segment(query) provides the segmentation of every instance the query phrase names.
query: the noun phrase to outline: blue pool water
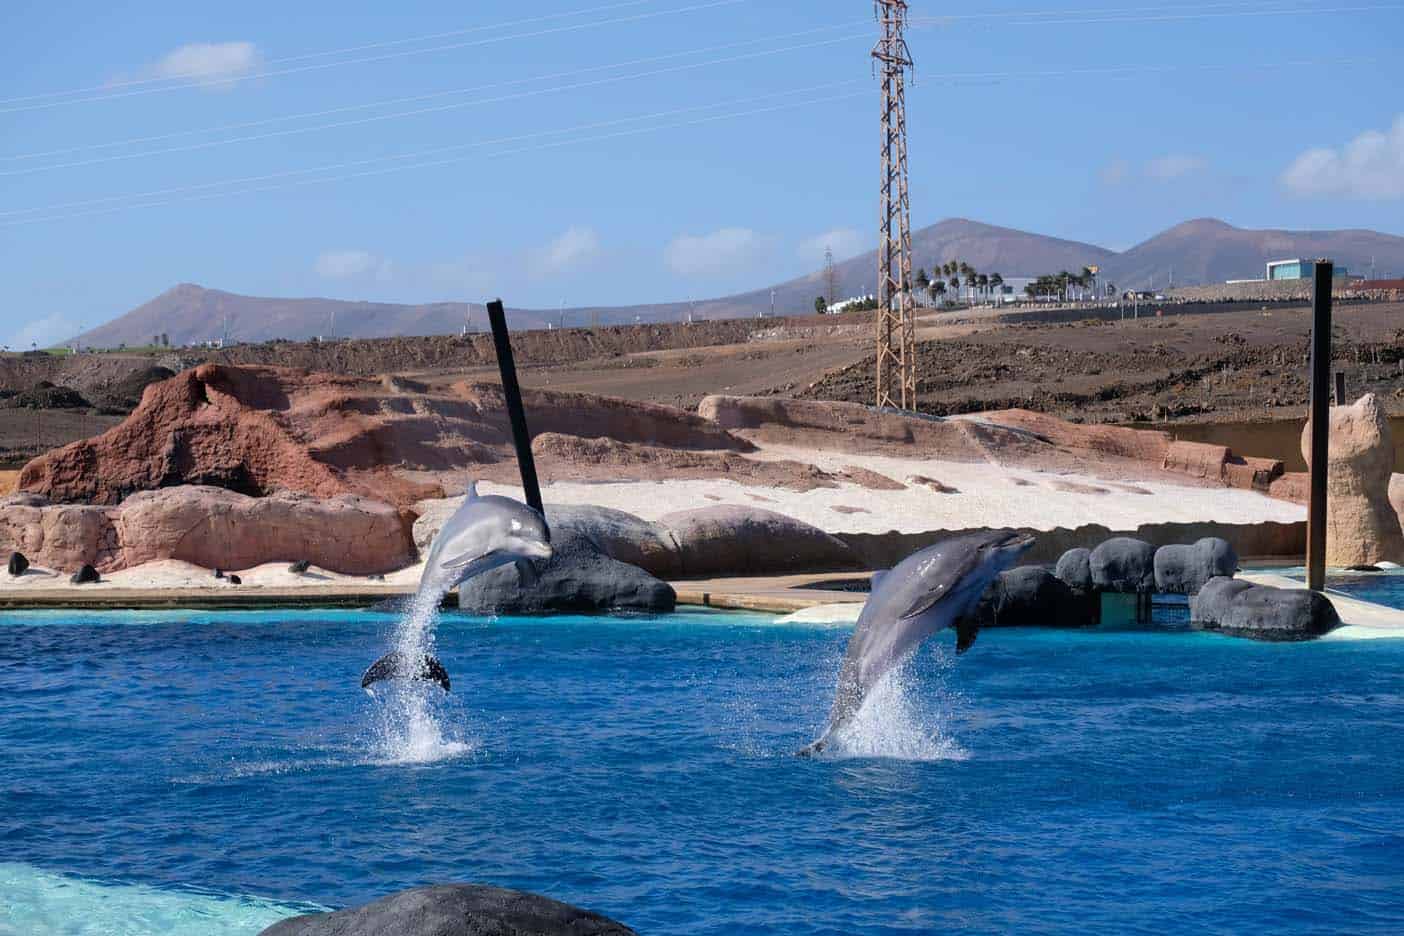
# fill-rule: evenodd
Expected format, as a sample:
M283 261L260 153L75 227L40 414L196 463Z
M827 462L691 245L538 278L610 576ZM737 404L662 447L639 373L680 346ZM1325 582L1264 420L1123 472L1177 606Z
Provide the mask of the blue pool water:
M477 880L550 894L659 934L1281 932L1400 933L1404 923L1404 640L1273 645L1197 633L987 632L958 663L938 638L883 693L858 739L869 755L805 761L790 754L822 727L847 630L773 625L767 617L694 612L666 618L443 619L437 650L455 680L450 702L433 709L436 737L408 737L357 684L361 669L384 650L394 618L350 611L194 614L0 614L0 933L253 933L300 902L341 906L428 881Z

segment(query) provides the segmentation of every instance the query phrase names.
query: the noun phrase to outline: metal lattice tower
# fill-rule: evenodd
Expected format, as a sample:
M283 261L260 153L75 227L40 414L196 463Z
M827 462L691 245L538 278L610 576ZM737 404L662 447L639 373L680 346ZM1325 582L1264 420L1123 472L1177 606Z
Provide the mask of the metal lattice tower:
M905 110L905 76L912 63L904 35L908 0L875 0L874 11L883 32L871 53L880 71L882 90L882 153L880 225L876 326L876 403L878 407L915 408L915 357L914 314L912 297L911 246Z

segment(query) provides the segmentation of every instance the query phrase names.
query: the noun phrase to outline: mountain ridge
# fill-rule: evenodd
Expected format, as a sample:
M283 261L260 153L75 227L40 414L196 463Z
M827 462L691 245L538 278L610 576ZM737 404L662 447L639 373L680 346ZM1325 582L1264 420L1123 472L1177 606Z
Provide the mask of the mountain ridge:
M1361 229L1300 231L1238 228L1218 218L1196 218L1179 223L1123 251L963 218L951 218L912 232L913 264L929 270L951 260L962 260L984 272L999 272L1008 279L1099 265L1101 282L1134 288L1188 285L1261 277L1267 260L1328 255L1353 272L1366 272L1373 262L1382 275L1404 271L1404 237ZM487 327L482 303L452 302L405 304L306 297L255 297L183 283L71 340L83 346L141 345L164 333L176 344L196 344L224 337L227 320L229 337L237 341L306 340L320 336L361 338L456 333L466 324L477 331ZM627 306L587 306L558 310L508 309L509 319L516 328L541 328L563 321L568 325L677 321L693 313L708 318L759 316L774 308L780 314L806 313L825 290L823 269L765 287L698 302L641 303ZM876 250L835 263L838 292L844 297L873 293L876 279Z

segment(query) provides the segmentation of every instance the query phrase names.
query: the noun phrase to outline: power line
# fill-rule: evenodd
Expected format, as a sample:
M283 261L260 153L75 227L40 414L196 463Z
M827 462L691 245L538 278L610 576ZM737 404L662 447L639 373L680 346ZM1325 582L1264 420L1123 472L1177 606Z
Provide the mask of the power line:
M105 156L65 163L0 171L0 177L23 175L211 148L418 116L475 106L517 100L549 94L630 81L672 73L709 67L795 51L810 49L865 38L861 33L846 36L698 62L580 82L463 101L306 127L295 127L248 136L202 142L161 149ZM619 66L598 66L581 72L595 71Z
M495 29L584 15L657 2L659 0L625 0L621 2L583 9L482 25L432 34L365 44L320 52L307 53L269 60L264 65L282 64L316 58L367 51L373 49L430 41ZM67 96L134 86L189 79L197 80L208 77L204 72L191 71L180 73L114 82L64 91L48 92L0 100L0 106L40 99Z
M313 184L327 183L409 169L449 164L462 160L463 156L314 179L296 179L292 177L392 162L422 159L439 154L574 133L739 104L744 104L860 83L861 79L850 79L730 101L699 105L581 125L563 129L544 131L439 147L409 153L377 157L301 169L80 201L27 209L17 209L0 212L0 216L35 214L113 202L201 192L190 197L126 205L115 205L94 211L44 217L0 221L0 227L108 213L132 208L148 207ZM491 155L511 155L585 142L704 123L852 97L859 93L847 94L685 121L674 124L612 133L499 152ZM205 190L275 180L290 180L255 188L216 192Z
M1074 69L1053 69L1025 71L952 72L924 75L924 82L981 80L1036 79L1125 74L1212 70L1253 71L1297 67L1347 66L1378 63L1378 59L1363 59L1298 60L1272 63L1202 63L1159 65L1149 64L1121 65ZM0 218L49 212L121 201L201 191L212 188L278 179L389 161L425 157L465 148L487 145L482 142L443 146L401 155L376 157L299 170L292 170L247 177L35 207L0 211ZM587 125L566 131L546 131L488 141L492 143L515 141L597 127L718 107L726 104L709 104ZM813 86L799 91L778 92L744 100L749 101L855 83L856 79Z
M314 111L204 128L196 128L122 140L95 143L37 152L0 156L0 160L15 161L65 155L71 153L156 142L185 136L222 133L297 120L331 116L336 114L426 100L568 77L731 49L779 39L787 39L866 24L866 20L856 20L783 34L767 36L613 63L455 89L450 89L391 99L349 105Z
M333 62L313 64L236 76L229 80L247 81L350 65L371 63L396 58L466 48L595 28L745 3L751 0L709 0L693 5L585 23L443 45ZM0 108L0 114L5 114L51 108L69 104L99 102L187 88L189 84L179 84L35 104L29 104L16 107Z

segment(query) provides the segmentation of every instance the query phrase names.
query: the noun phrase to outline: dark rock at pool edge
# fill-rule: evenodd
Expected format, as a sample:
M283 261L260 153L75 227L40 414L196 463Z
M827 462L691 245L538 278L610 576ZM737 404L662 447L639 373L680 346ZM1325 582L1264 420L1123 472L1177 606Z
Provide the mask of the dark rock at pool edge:
M1192 595L1200 591L1207 582L1216 577L1232 577L1238 568L1238 557L1231 544L1219 537L1205 537L1190 545L1168 545L1160 547L1155 553L1153 562L1156 591L1167 593Z
M1190 618L1193 623L1214 627L1223 616L1235 596L1248 589L1254 587L1251 583L1226 577L1215 577L1208 582L1190 600Z
M1192 603L1192 620L1200 626L1234 636L1270 641L1299 641L1317 638L1339 627L1341 622L1335 608L1324 594L1304 589L1284 589L1217 578L1210 581Z
M72 584L78 585L101 582L101 578L99 574L93 566L89 564L84 564L72 575L70 580Z
M310 569L310 563L308 560L299 560L293 563L287 568L290 573L299 575L304 574Z
M612 610L671 612L676 605L676 593L670 585L636 566L605 556L582 538L555 545L553 557L536 566L539 581L528 587L522 586L516 565L503 566L472 578L459 586L459 608L490 613L525 614L547 612L594 612Z
M242 585L242 580L240 576L236 574L229 574L227 577L227 581L232 585Z
M1083 592L1092 591L1093 585L1090 563L1091 552L1088 548L1078 547L1066 551L1058 560L1053 574L1072 589Z
M22 553L15 551L10 557L8 563L8 574L13 577L18 577L23 575L28 569L30 564L26 556Z
M633 929L594 913L538 895L489 886L456 884L421 887L399 892L360 907L327 913L311 914L286 919L262 931L261 936L636 936Z
M1000 573L982 600L977 619L981 626L1022 627L1076 627L1096 624L1096 599L1087 592L1080 596L1062 580L1042 567L1023 566Z
M1144 541L1128 537L1114 537L1105 541L1093 549L1089 557L1089 564L1094 586L1099 590L1128 593L1150 591L1155 588L1154 565L1155 547Z

